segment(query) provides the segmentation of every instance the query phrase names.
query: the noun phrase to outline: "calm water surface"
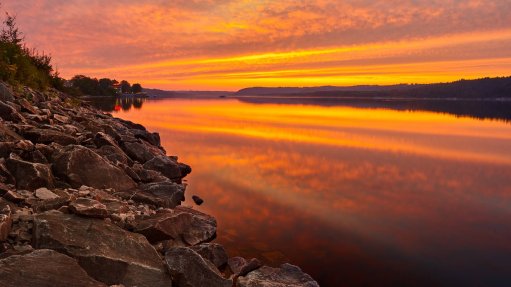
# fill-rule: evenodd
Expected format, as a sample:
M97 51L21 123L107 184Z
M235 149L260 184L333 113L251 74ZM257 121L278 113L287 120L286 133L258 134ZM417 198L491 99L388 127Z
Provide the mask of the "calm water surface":
M191 195L198 195L206 201L199 209L216 217L219 225L217 241L224 245L231 256L259 257L272 266L288 261L300 266L323 286L417 286L421 285L504 286L511 284L511 124L501 121L481 120L430 112L404 111L333 106L246 103L231 99L198 100L170 99L139 103L131 109L126 105L113 115L143 124L150 130L159 132L168 155L178 155L180 160L191 165L194 171L188 177L187 204L192 205Z

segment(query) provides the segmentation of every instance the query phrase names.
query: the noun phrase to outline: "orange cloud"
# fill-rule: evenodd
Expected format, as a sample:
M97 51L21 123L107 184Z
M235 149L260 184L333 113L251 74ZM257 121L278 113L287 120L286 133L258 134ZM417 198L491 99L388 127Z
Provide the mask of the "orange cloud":
M324 0L294 1L198 0L193 1L129 0L112 2L88 1L29 0L6 2L3 8L16 14L29 44L52 54L62 74L67 77L80 73L139 81L148 86L172 89L235 89L250 85L306 85L421 82L485 76L505 75L509 68L507 61L511 40L509 27L511 4L507 1L343 1L328 1ZM349 67L372 70L375 65L386 66L388 70L365 74L354 71L350 74ZM422 63L437 65L439 71L447 70L451 73L421 72ZM493 65L470 68L474 60L480 61L489 60ZM289 78L288 73L278 74L279 70L290 71L294 76ZM504 59L503 65L497 65L493 59ZM395 73L403 67L408 67L406 73ZM318 71L329 70L325 77ZM244 75L233 80L232 74ZM343 73L330 73L336 69ZM464 67L455 72L455 67Z

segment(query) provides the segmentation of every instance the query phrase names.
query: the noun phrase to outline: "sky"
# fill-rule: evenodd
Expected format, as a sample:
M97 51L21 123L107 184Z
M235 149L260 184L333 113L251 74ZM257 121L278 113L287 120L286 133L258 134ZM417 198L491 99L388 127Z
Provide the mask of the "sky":
M98 78L105 77L139 82L145 87L173 90L233 90L255 86L302 86L419 83L443 82L464 79L511 75L511 0L353 0L349 1L321 0L120 0L0 0L3 10L15 15L28 45L51 55L61 75L67 79L79 73Z

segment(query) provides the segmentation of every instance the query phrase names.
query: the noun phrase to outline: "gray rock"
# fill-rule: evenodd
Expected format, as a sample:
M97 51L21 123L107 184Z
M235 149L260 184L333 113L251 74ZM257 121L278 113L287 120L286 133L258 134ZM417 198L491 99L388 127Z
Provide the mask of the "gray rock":
M25 255L14 255L0 261L0 286L34 287L32 286L45 287L66 287L70 286L81 287L106 287L107 285L97 281L90 277L78 264L76 260L70 257L52 250L43 249L37 250Z
M13 154L6 160L6 165L11 174L16 178L16 184L17 188L22 189L29 189L33 190L42 187L53 187L53 176L49 166L45 164L35 163L25 161Z
M181 173L181 169L179 167L178 163L170 159L169 157L160 155L161 156L156 156L150 160L146 162L143 166L144 168L157 171L165 176L170 179L178 179L182 177Z
M81 216L99 218L106 218L109 214L106 206L100 202L96 200L87 198L79 198L70 203L68 209L73 213Z
M140 233L146 236L150 242L155 243L161 241L170 239L183 241L187 245L195 245L210 241L215 238L217 224L215 219L211 216L189 208L179 206L172 210L166 210L158 213L146 219L140 220L135 223L134 232Z
M190 247L191 249L195 251L205 259L209 260L211 262L218 268L220 268L226 265L228 260L228 257L226 252L222 245L215 243L203 243L198 245Z
M201 257L197 252L185 247L178 247L172 249L166 253L165 258L166 263L175 285L179 287L232 287L232 281L222 277L216 267L206 260Z
M132 179L123 171L110 163L93 151L83 146L70 145L53 154L53 169L57 175L66 180L75 188L85 185L97 188L113 188L120 191L134 188L136 185Z
M301 271L299 267L287 263L280 266L280 268L275 268L264 266L258 269L238 278L237 286L242 287L258 287L262 286L269 287L282 287L286 286L293 287L319 287L318 283L312 279L309 275Z
M165 287L171 286L171 281L157 252L148 242L144 236L126 231L119 227L104 220L87 218L56 212L50 213L38 214L34 216L33 239L33 246L37 249L52 249L77 259L79 264L92 277L109 285L119 284L142 287L146 286Z

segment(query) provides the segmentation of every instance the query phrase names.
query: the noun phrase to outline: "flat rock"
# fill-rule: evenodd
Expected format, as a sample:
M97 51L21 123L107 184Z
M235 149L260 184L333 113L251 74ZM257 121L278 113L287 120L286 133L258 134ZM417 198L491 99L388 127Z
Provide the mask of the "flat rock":
M213 263L218 269L226 265L228 260L228 257L226 252L222 245L215 243L203 243L198 245L192 246L190 248L195 251L205 259L206 259Z
M174 284L179 287L232 287L232 281L222 277L216 267L207 260L203 259L198 253L187 247L178 247L172 249L166 253L165 260L168 269L172 277Z
M49 166L45 164L35 163L25 161L16 156L12 154L6 161L6 165L8 169L15 178L17 188L22 189L29 189L33 190L42 187L53 187L53 183L54 179Z
M262 286L267 287L282 287L286 286L293 287L319 287L318 283L312 279L309 275L301 271L299 267L287 263L281 265L280 268L275 268L264 266L247 274L246 276L242 276L237 279L237 286L242 287L258 287Z
M149 243L145 237L139 234L129 232L111 223L98 219L86 218L58 212L52 212L34 215L33 240L33 246L37 249L52 249L70 256L78 260L79 265L93 278L109 285L120 284L143 287L147 286L162 287L172 286L171 281L157 252Z
M41 249L22 256L18 255L11 256L0 261L0 286L34 287L32 286L45 287L66 287L70 286L79 287L106 287L107 285L97 281L90 277L78 264L76 260L70 257L52 250L45 249Z
M81 216L99 218L106 218L109 214L106 206L100 202L96 200L87 198L79 198L70 203L68 209L73 213Z
M46 200L59 198L59 196L51 191L44 187L43 188L39 188L35 190L35 196L40 199Z
M75 188L85 185L97 188L113 188L119 191L131 189L136 186L135 182L123 171L119 168L113 165L90 149L82 146L70 145L53 154L53 169L56 175L67 180L69 184Z
M211 216L189 208L179 206L172 210L167 210L157 213L149 218L137 221L135 224L134 232L140 233L146 236L150 242L154 243L165 240L179 240L188 245L195 245L210 241L215 238L217 224L215 219Z

